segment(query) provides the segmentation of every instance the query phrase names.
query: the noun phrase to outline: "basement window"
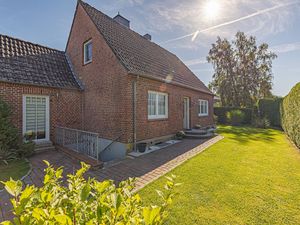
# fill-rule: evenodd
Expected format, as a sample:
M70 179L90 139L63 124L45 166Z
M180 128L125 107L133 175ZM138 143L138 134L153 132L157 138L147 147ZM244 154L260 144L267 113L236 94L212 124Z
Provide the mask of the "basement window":
M92 62L92 40L90 40L84 43L84 65L89 63Z
M199 116L208 116L208 101L206 100L199 100Z
M152 91L148 91L148 119L161 119L168 118L168 94L164 93L156 92Z

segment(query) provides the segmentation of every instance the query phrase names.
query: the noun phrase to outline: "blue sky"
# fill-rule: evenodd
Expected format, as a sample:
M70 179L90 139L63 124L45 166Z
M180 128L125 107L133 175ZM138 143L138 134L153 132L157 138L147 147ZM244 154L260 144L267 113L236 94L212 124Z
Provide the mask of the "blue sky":
M205 60L211 44L216 40L217 36L224 37L231 39L236 32L240 30L257 37L258 43L265 42L269 44L271 49L277 53L278 57L273 63L274 81L273 94L285 96L293 86L300 81L300 0L266 0L262 1L258 0L184 0L85 0L90 4L111 17L115 16L118 11L131 21L131 28L141 34L148 33L152 34L152 40L175 54L184 61L197 76L207 85L211 80L213 72L211 65ZM0 33L59 49L64 50L71 25L76 4L76 0L25 0L0 0ZM208 1L214 1L213 7L207 8Z

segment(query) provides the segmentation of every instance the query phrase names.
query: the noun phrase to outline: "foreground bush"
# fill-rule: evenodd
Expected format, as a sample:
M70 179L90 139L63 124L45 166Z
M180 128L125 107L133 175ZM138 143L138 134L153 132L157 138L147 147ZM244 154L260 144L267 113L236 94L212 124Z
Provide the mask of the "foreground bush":
M241 122L244 124L251 124L252 122L252 115L253 109L247 108L229 107L214 107L214 113L216 117L218 123L224 124L229 123L228 119L227 118L227 113L233 110L239 110L243 112L245 116L244 115L244 120Z
M228 111L226 115L227 119L228 122L233 125L241 125L243 122L245 118L245 113L240 110L233 110L229 112Z
M282 127L287 134L294 143L299 147L300 147L300 83L298 83L290 92L284 99L282 105L281 113Z
M12 113L9 105L0 98L0 161L5 161L3 162L8 163L9 160L13 160L17 158L21 158L31 156L34 152L35 146L33 142L32 141L28 141L25 143L23 143L23 140L19 137L18 132L19 131L15 128L10 119L11 113Z
M46 162L48 166L44 180L44 184L40 189L32 185L22 190L22 181L11 181L4 182L5 188L13 197L11 201L13 206L13 210L15 217L11 222L7 221L1 223L5 225L20 224L26 224L30 225L39 224L83 224L91 225L98 224L105 225L116 224L120 225L131 224L156 225L161 224L166 220L168 214L167 211L168 206L172 203L172 199L174 195L173 190L176 185L173 181L174 177L169 178L165 186L165 193L157 191L162 198L163 202L161 206L143 206L139 195L133 193L134 185L132 179L121 183L117 187L110 181L99 182L94 179L84 179L83 175L88 170L89 166L83 163L81 168L74 175L68 174L67 185L62 185L62 168L55 169Z
M12 124L10 120L11 111L9 105L0 98L0 161L6 161L17 157L17 151L19 148L19 139L17 130Z

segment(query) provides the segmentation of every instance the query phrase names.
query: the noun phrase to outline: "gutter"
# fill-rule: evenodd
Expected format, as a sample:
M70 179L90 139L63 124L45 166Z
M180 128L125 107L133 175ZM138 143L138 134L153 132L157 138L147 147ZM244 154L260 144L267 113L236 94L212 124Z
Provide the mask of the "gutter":
M133 121L133 142L134 146L133 147L134 151L137 151L137 143L136 126L136 119L137 103L136 105L137 99L137 90L136 88L137 84L137 80L140 77L138 76L136 77L138 78L132 81L132 85L133 101L132 107L133 105L133 119L132 117Z
M213 93L204 91L196 88L194 88L188 85L182 84L178 82L174 81L167 81L166 79L150 76L152 75L144 74L140 74L133 72L128 72L129 75L133 75L139 77L139 76L153 80L154 80L166 83L171 84L182 87L194 90L195 91L196 91L207 94L214 96L216 96Z

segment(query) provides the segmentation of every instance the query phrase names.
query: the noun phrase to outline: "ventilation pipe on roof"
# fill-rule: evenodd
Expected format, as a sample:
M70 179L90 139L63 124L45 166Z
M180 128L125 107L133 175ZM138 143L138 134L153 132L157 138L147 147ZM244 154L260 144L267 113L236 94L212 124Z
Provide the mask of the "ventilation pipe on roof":
M150 34L148 34L148 33L143 36L143 37L148 40L151 41L151 37L152 38Z
M118 13L113 19L120 24L126 27L130 28L130 21L124 17L120 15L119 11Z

